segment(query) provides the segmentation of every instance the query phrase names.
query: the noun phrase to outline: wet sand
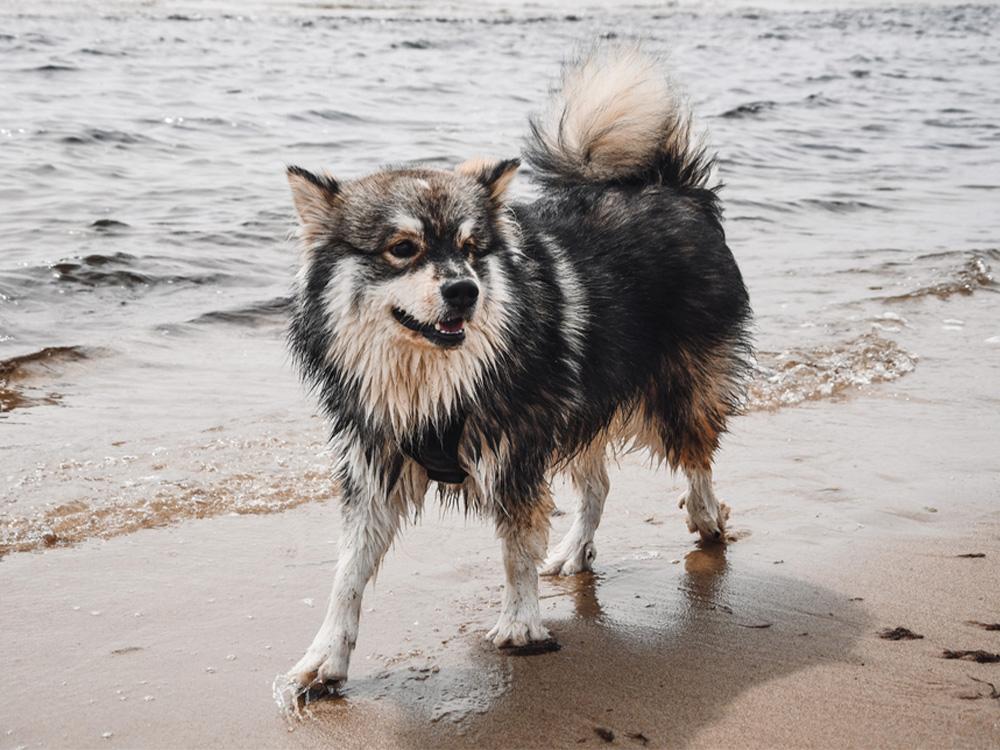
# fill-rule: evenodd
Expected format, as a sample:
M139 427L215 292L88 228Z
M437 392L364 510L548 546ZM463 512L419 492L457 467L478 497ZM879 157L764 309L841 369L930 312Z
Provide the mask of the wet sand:
M674 501L681 485L630 455L613 472L608 512L599 534L596 575L542 582L543 616L563 649L531 657L500 654L482 641L497 612L501 577L498 545L486 524L429 508L422 523L406 530L367 596L351 681L344 697L311 703L302 719L284 718L271 698L272 679L296 660L320 621L336 557L337 513L333 502L306 504L274 516L220 516L61 549L10 555L0 563L3 685L2 747L127 747L333 746L344 747L562 747L616 745L662 747L902 747L925 746L996 747L1000 739L1000 704L987 684L1000 685L1000 666L941 658L943 649L1000 650L1000 634L968 623L1000 621L1000 513L997 509L995 416L975 417L982 396L970 387L948 404L922 402L921 393L960 364L939 360L899 382L897 390L742 417L724 449L718 471L720 491L734 506L732 545L702 550L688 535ZM878 632L901 625L925 637L919 640L885 641ZM557 503L569 509L571 494L560 486ZM557 516L554 535L567 528L569 516Z

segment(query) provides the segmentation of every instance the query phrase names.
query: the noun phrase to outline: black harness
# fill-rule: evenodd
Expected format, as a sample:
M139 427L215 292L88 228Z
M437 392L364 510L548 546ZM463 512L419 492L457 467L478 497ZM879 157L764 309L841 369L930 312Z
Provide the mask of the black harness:
M461 484L468 475L459 462L458 449L465 425L465 414L454 417L442 431L435 430L429 427L403 452L423 467L431 480L452 484Z

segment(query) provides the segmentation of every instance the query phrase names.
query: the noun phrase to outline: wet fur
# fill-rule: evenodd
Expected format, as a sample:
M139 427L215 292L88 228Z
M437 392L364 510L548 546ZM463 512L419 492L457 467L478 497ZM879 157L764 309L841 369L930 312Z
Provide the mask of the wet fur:
M289 176L302 225L303 258L290 330L291 349L329 418L345 522L337 579L327 619L308 653L290 673L294 685L343 680L356 633L361 594L401 522L420 511L428 484L426 446L454 443L455 459L467 476L461 484L438 484L440 496L495 519L501 539L507 583L500 621L490 635L498 645L519 645L548 637L538 611L536 567L544 556L552 501L547 484L555 470L568 469L582 496L577 521L546 562L543 572L569 574L591 567L594 535L609 487L604 458L608 446L643 448L690 478L685 503L692 529L718 539L728 512L711 491L711 461L729 417L740 405L750 356L748 295L725 239L717 191L706 184L714 164L691 138L689 120L657 63L633 49L610 48L569 65L547 116L533 120L525 154L544 190L540 200L513 205L505 198L517 161L469 161L454 170L386 170L346 184L292 167ZM401 326L388 312L394 306L425 322L442 315L437 286L453 278L473 278L481 292L461 347L441 349ZM420 254L403 264L385 251L400 236L413 237ZM476 251L461 249L471 233Z

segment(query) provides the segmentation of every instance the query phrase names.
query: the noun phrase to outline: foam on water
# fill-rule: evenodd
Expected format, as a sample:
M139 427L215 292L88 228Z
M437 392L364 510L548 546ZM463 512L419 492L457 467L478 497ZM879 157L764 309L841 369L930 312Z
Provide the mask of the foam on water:
M978 290L997 291L997 285L987 261L983 255L976 254L966 260L964 264L958 268L947 272L944 279L902 294L886 297L885 302L897 302L932 296L944 300L953 295L969 295ZM995 257L998 251L992 251Z
M827 346L776 352L760 352L757 371L749 389L749 408L771 410L808 401L835 397L866 386L895 380L913 371L918 359L891 340L871 331L849 341Z

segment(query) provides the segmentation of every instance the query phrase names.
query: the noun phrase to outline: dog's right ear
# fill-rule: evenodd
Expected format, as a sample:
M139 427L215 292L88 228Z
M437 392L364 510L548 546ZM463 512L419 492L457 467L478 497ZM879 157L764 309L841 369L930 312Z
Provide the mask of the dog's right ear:
M456 173L471 177L481 184L486 190L491 201L496 205L501 205L504 201L506 192L512 180L520 165L520 159L515 158L503 160L484 158L474 158L459 164L455 169Z
M287 176L292 193L293 201L303 227L309 230L318 230L328 224L332 208L340 198L340 186L334 178L326 174L318 176L297 166L288 166Z

